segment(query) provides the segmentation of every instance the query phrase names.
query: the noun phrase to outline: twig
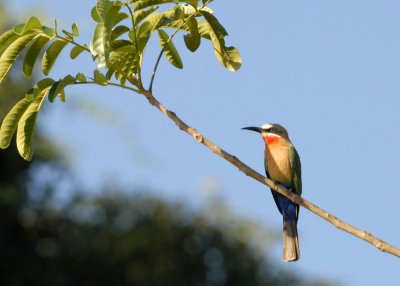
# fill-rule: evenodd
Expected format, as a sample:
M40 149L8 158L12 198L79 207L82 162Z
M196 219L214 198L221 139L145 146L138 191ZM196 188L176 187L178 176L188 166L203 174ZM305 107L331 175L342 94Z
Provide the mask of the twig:
M169 110L156 99L150 91L141 92L147 99L149 103L158 109L175 123L179 129L189 134L198 142L204 145L213 152L226 160L238 168L242 172L248 176L267 186L317 215L334 225L334 226L355 236L366 241L382 251L400 257L400 248L394 246L384 241L368 232L355 227L349 224L307 200L291 192L287 189L274 183L273 181L268 179L249 167L238 159L238 158L228 153L215 144L196 130L188 125L183 121L173 112Z
M67 37L59 36L61 35L56 34L56 38L63 40L76 46L81 48L81 49L86 51L90 53L91 53L90 49L89 48L74 41L74 40Z

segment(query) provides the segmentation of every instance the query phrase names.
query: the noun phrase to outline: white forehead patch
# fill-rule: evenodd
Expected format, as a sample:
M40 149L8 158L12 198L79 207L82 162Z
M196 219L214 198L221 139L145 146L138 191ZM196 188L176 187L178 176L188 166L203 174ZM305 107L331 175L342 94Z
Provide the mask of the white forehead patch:
M266 123L262 125L261 128L266 130L272 127L273 127L273 125L269 123Z

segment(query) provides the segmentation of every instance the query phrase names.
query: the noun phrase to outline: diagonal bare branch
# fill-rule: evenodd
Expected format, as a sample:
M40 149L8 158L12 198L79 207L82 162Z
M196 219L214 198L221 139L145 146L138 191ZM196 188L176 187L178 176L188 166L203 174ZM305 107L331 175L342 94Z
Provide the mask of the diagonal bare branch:
M368 232L360 229L342 220L307 200L291 192L287 189L281 186L276 184L271 180L263 176L242 162L236 157L228 153L214 143L203 135L180 119L175 113L169 110L156 99L150 91L144 91L140 93L146 97L150 104L154 106L176 124L179 129L189 134L198 142L204 145L214 153L228 161L242 172L248 176L269 187L275 191L281 194L315 214L324 219L336 227L357 237L371 244L380 250L386 252L395 256L400 257L400 248L397 247L388 243Z

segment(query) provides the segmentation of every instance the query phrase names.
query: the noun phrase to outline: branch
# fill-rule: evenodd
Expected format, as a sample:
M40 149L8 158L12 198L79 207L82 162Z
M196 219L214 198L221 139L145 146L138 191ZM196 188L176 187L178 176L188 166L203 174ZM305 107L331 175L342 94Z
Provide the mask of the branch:
M183 121L173 112L169 110L156 99L150 91L140 92L146 97L150 104L154 106L173 121L179 129L189 134L198 142L204 145L213 152L226 160L236 167L242 172L248 176L269 187L276 192L281 194L332 224L336 227L357 237L364 240L384 252L400 257L400 249L386 242L366 231L357 228L349 224L307 200L299 196L258 173L242 162L236 157L228 153L215 144L193 128L188 125Z

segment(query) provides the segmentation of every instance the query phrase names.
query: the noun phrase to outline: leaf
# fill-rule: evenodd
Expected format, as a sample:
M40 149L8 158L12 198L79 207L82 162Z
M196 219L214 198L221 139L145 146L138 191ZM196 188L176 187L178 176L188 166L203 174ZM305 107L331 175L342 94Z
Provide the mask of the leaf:
M76 81L75 77L71 76L72 75L67 75L61 80L54 83L50 89L48 94L48 98L50 102L53 102L54 100L57 96L60 97L61 101L65 102L65 97L64 90L67 86L75 83Z
M159 40L160 46L163 48L163 52L166 57L171 64L180 69L181 69L183 68L183 64L178 52L176 48L168 35L164 30L158 29Z
M113 29L111 35L111 39L109 40L113 41L117 39L122 35L130 31L130 29L126 26L120 25L122 26L118 26Z
M188 18L186 24L189 29L190 33L189 34L184 36L184 41L186 45L186 46L191 52L195 52L197 50L201 43L201 37L198 28L198 24L197 20L193 17L189 17L191 18Z
M32 16L26 23L22 25L18 25L14 28L14 32L18 34L18 35L22 35L31 30L38 29L42 29L42 25L40 21L36 17Z
M136 53L134 45L130 44L131 45L126 45L119 48L113 51L110 57L110 66L111 70L110 73L107 73L107 78L111 78L112 74L116 71L116 78L121 81L128 79L132 84L137 85L137 82L135 76L137 72L137 64Z
M17 128L18 124L19 121L22 116L31 103L31 102L24 98L24 99L20 100L8 113L4 119L0 129L0 148L4 149L9 147L10 143L15 132Z
M154 13L148 16L145 20L139 27L137 30L136 36L137 50L139 55L143 54L145 48L152 33L156 30L162 26L174 21L182 16L183 14L179 7L175 7L173 8L161 13ZM141 2L143 1L138 1Z
M96 58L97 63L99 68L106 66L109 60L110 46L110 41L112 34L112 29L120 10L121 6L118 2L113 2L113 3L108 0L98 0L96 8L98 13L102 21L97 25L92 40L90 47L91 52Z
M40 81L27 93L26 97L18 102L8 113L4 119L2 125L0 129L0 148L4 149L8 147L17 128L19 129L17 137L21 137L22 133L26 132L27 136L32 130L28 128L26 129L23 127L28 127L28 125L20 124L21 121L25 120L26 116L24 117L25 114L31 110L31 106L34 105L37 107L38 102L41 102L43 97L46 93L48 89L55 81L49 78L45 78ZM23 144L18 146L21 155L27 160L29 160L31 156L29 145L32 146L32 144L27 145ZM28 93L31 92L33 96L35 90L38 92L38 97L30 99ZM19 126L23 126L21 130ZM32 132L29 136L33 136ZM22 153L21 150L26 150ZM26 143L28 141L22 140Z
M226 36L228 36L228 34L226 30L220 23L215 16L210 13L205 11L201 11L201 13L206 20L209 24L213 30L213 33L219 38L223 38Z
M205 11L200 11L208 23L208 27L206 26L204 27L207 33L210 37L213 45L215 54L217 58L228 70L232 71L236 71L240 68L241 64L241 57L239 52L236 48L232 47L226 47L225 44L224 38L227 34L226 30L223 27L213 15Z
M0 36L0 52L1 52L6 48L13 42L20 37L20 36L13 31L13 29L12 29L8 31L7 31Z
M135 7L135 11L153 6L170 3L176 3L179 1L173 0L140 0L142 1L137 1Z
M17 133L16 138L17 144L17 148L20 154L25 160L29 161L32 159L33 151L33 142L36 123L38 112L42 104L45 95L47 90L43 90L39 95L28 107L20 119L17 128Z
M58 39L50 45L50 46L46 51L43 57L42 62L42 70L45 75L48 75L52 68L59 55L64 48L68 43L69 42L59 39Z
M153 6L155 7L151 7L148 9L142 9L137 11L133 13L134 21L135 25L137 25L148 16L158 9L160 7L156 6Z
M43 33L50 37L50 38L54 38L56 35L56 30L53 28L48 27L44 26L42 28Z
M73 23L72 28L72 34L74 37L78 37L80 34L78 27L75 23Z
M113 24L112 25L113 27L120 23L122 21L128 18L129 18L128 14L121 12L117 14L114 18Z
M98 0L96 5L96 9L99 16L103 23L105 22L108 12L113 5L113 3L109 0Z
M77 58L81 53L85 51L85 49L86 47L87 49L86 44L83 46L74 46L71 50L70 54L70 58L73 59Z
M81 82L87 82L87 80L86 76L82 73L77 73L76 77L75 75L76 80L80 81Z
M99 14L97 10L97 7L96 6L92 8L91 12L91 16L94 21L98 23L101 23L102 21L102 19Z
M156 13L158 14L153 14L148 17L145 22L142 23L139 27L136 38L137 44L138 53L142 53L153 31L157 29L160 25L161 27L163 17L162 14Z
M100 71L96 69L94 72L94 80L96 84L102 85L105 86L103 85L108 85L108 82L105 75L103 75Z
M50 39L47 35L43 34L41 34L35 39L27 51L24 59L23 66L23 71L26 78L30 78L31 77L34 66L35 63L40 53L43 48L50 40Z
M131 42L127 40L117 40L111 43L112 45L111 47L112 51L116 50L120 48L128 45L132 45L132 42Z
M0 59L0 84L3 82L9 71L19 55L26 46L37 34L37 32L33 32L22 36L14 41L5 51L1 56Z
M187 1L192 7L197 8L198 6L198 0L189 0Z
M96 57L96 61L98 65L99 68L104 67L106 64L106 50L109 48L109 44L106 39L106 29L104 25L105 24L99 23L96 27L90 46L90 50L92 54Z
M106 78L109 82L110 81L115 72L115 70L111 67L110 67L107 72L106 74Z
M121 8L121 6L116 3L118 2L114 2L114 6L113 4L106 12L104 20L104 23L106 27L110 32L113 26L117 24L128 16L127 15L126 13L119 13L119 11Z
M34 87L29 90L25 96L25 97L28 101L32 101L36 99L39 94L44 90L49 88L56 82L51 78L44 78L35 84Z

